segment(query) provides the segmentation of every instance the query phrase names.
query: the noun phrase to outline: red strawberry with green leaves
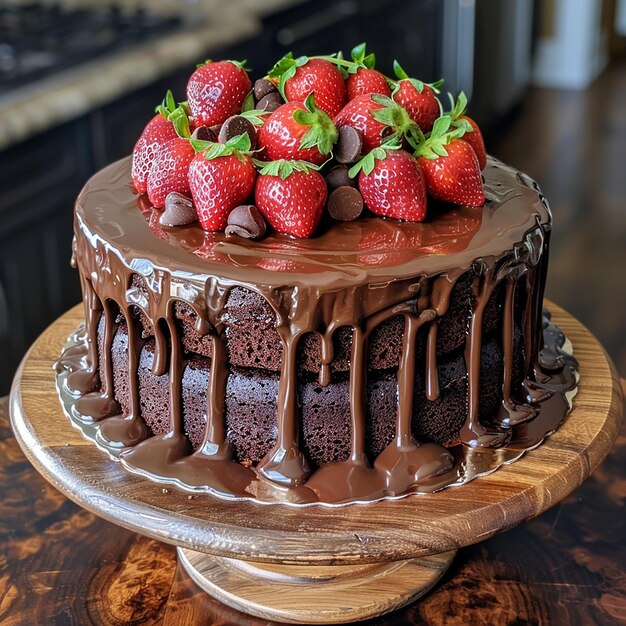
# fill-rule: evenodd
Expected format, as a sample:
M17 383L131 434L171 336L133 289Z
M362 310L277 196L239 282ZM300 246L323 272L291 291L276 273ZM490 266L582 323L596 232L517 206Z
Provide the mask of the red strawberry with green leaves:
M309 95L313 92L318 107L332 118L340 111L346 101L346 95L344 79L341 73L334 64L323 58L311 58L304 56L294 59L293 54L289 53L277 62L268 74L270 79L278 79L278 89L282 96L288 101L304 102Z
M228 118L241 112L243 103L246 96L252 89L251 82L244 67L246 61L240 62L231 60L215 62L209 60L195 70L189 79L186 90L188 103L194 122L198 126L210 126L221 124Z
M147 192L149 200L155 208L162 208L165 204L165 199L170 192L177 192L186 196L190 195L189 181L188 179L189 167L196 153L189 140L177 137L163 144L154 160L147 179Z
M224 144L191 140L192 145L197 152L189 168L189 186L202 229L212 232L225 230L229 213L237 206L246 202L253 190L256 177L256 171L249 153L251 145L249 136L245 133L229 140Z
M375 53L366 54L366 44L362 43L351 50L352 63L348 65L342 65L347 71L346 88L348 100L351 100L358 96L374 93L380 94L391 97L391 90L385 76L381 73L374 69L375 63Z
M477 156L470 144L460 138L472 127L467 121L453 127L451 117L446 115L437 119L430 136L426 141L418 145L414 153L424 173L428 194L435 199L460 205L475 207L484 205L485 201L481 172Z
M255 204L272 227L280 233L301 238L305 238L312 235L319 223L324 210L327 197L327 188L325 180L310 164L300 161L279 160L265 164L258 176L255 188Z
M329 158L338 135L337 130L333 122L325 112L316 107L315 97L311 94L303 102L288 102L275 110L258 130L257 139L258 146L262 150L261 157L271 161L283 159L300 160L319 165Z
M356 129L361 134L363 141L362 151L364 154L379 146L385 141L390 141L414 134L416 142L421 140L421 136L416 125L404 109L388 97L380 94L367 94L351 99L334 119L335 124L338 129L344 126L350 126Z
M391 97L408 112L412 119L416 122L423 133L429 132L432 128L441 111L439 102L434 93L439 93L438 88L443 81L432 84L427 84L408 76L396 60L394 63L394 72L399 80Z
M175 102L172 92L168 90L162 104L156 108L156 114L145 127L133 149L132 156L131 175L133 187L140 193L145 193L147 189L147 179L152 164L162 145L169 141L181 136L189 137L189 124L184 108Z
M407 152L397 147L391 148L377 147L368 154L348 172L351 177L358 175L358 186L367 207L374 213L381 216L412 222L420 222L426 217L427 205L426 187L422 171L417 161Z
M462 140L467 142L473 147L478 159L479 164L481 171L485 168L487 160L486 150L482 134L478 125L474 120L465 114L468 102L464 92L461 92L458 97L456 103L450 93L449 95L451 101L452 109L448 114L452 119L452 125L457 126L459 122L464 120L470 124L472 130L468 131L462 136Z

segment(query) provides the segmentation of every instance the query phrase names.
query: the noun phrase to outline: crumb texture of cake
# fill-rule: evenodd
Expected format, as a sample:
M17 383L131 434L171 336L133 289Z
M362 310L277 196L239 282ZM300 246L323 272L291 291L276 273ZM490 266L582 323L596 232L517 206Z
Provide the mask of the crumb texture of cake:
M58 366L70 371L63 386L77 397L73 411L99 423L99 444L122 450L120 460L134 470L220 495L304 503L361 501L436 489L465 479L463 459L496 450L518 454L541 441L567 415L565 391L574 386L575 361L561 350L565 338L552 332L550 345L544 341L542 305L551 222L549 210L534 181L491 158L485 172L486 207L455 207L416 225L368 218L334 225L314 239L296 240L272 233L261 242L204 232L194 223L172 230L160 227L157 210L141 203L129 185L130 163L127 158L103 170L90 180L76 202L74 260L80 276L85 310L84 353L80 368L73 353Z

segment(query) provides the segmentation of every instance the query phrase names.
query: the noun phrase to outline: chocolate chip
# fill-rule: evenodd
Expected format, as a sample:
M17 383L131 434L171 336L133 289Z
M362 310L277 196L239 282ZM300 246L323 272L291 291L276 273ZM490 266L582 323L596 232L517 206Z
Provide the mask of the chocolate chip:
M220 143L225 143L233 137L247 133L250 139L252 149L254 149L256 142L256 130L253 124L246 118L240 115L235 115L228 118L223 124L219 132L218 139Z
M193 139L205 141L216 142L217 140L217 136L212 129L206 126L200 126L193 130L191 137Z
M277 92L277 88L275 84L269 80L261 78L257 80L254 85L254 96L258 102L267 95L271 93Z
M348 168L343 165L337 165L330 170L326 176L326 182L330 192L331 192L340 187L344 186L355 187L356 185L356 179L351 179L348 175Z
M181 226L189 224L197 220L197 214L191 199L184 195L177 192L170 192L167 196L165 202L165 208L159 219L160 224L166 226Z
M351 221L357 218L361 215L363 208L363 199L361 194L357 189L352 187L342 186L333 191L330 195L328 201L328 211L332 218L338 221Z
M343 126L338 130L339 135L334 154L335 158L339 163L346 164L355 162L360 155L362 147L362 137L360 132L350 126Z
M284 102L281 96L278 92L272 92L263 97L257 104L256 107L257 110L264 110L269 112L273 112L280 106L285 103Z
M266 222L259 210L253 205L240 205L231 211L227 220L227 226L225 232L227 236L237 235L249 239L258 239L262 238L266 231Z

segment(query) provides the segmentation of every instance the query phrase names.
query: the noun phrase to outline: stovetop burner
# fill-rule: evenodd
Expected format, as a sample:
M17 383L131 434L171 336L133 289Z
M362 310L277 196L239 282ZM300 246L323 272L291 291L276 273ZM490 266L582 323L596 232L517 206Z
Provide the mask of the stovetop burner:
M144 11L125 13L116 8L85 10L66 10L59 7L31 5L26 6L0 7L0 95L16 88L113 51L118 51L163 35L180 27L182 21L179 17L150 14Z

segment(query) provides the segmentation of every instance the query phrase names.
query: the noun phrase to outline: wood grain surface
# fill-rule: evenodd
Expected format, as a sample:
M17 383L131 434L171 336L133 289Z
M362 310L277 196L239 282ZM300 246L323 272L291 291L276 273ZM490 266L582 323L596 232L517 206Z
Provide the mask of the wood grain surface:
M261 618L282 622L304 624L331 624L355 622L384 614L404 606L424 595L439 581L452 562L457 551L452 551L409 560L359 565L329 566L285 565L258 563L210 555L178 548L179 563L199 587L228 606Z
M542 445L515 463L463 486L429 495L337 508L315 506L307 509L221 500L205 494L196 495L157 483L128 472L82 436L65 417L57 401L52 364L59 354L64 341L80 320L80 307L67 312L38 339L25 359L12 393L12 420L17 437L32 463L53 485L87 509L121 525L160 540L194 550L222 556L290 564L344 564L408 559L450 550L482 540L538 515L572 492L606 455L617 433L621 414L621 396L617 377L602 348L583 326L556 306L551 304L555 321L569 336L580 364L581 381L573 412L563 426Z
M0 623L7 626L74 625L222 626L226 625L267 626L271 622L246 616L219 603L197 587L177 563L175 548L116 526L76 506L44 480L24 457L9 427L8 398L0 398L0 489L3 513L0 517ZM586 625L613 626L626 623L626 525L623 508L626 497L626 420L618 439L606 460L577 491L536 519L459 552L441 582L428 595L408 607L366 623L370 626L408 625L451 626L528 626L538 624L554 626Z

